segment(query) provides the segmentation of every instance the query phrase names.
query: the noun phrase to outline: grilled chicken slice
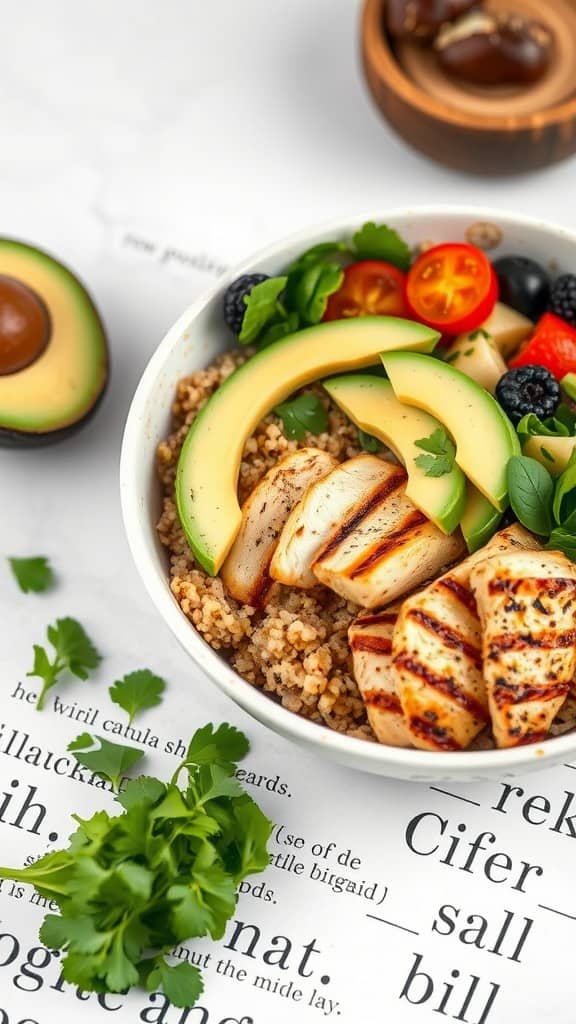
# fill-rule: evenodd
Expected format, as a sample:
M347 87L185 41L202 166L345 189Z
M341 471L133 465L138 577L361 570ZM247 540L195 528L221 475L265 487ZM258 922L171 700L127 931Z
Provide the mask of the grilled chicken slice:
M498 747L510 747L538 741L545 737L556 714L567 696L576 667L576 566L561 553L553 551L523 552L501 554L472 569L470 580L478 605L483 631L483 668L495 739Z
M459 750L467 747L490 720L486 690L482 669L481 630L475 599L470 584L470 572L477 566L501 552L538 547L539 542L520 526L513 526L496 534L487 546L472 555L421 591L404 602L394 630L393 643L394 681L409 734L415 747L431 750Z
M459 532L446 536L417 509L405 494L407 476L403 467L382 462L384 468L383 479L342 521L318 553L311 567L318 580L347 599L367 608L382 607L411 590L457 559L464 549L464 542Z
M290 454L268 472L256 486L243 505L240 531L222 568L220 575L229 593L238 601L258 608L264 604L273 581L269 574L269 566L282 529L291 511L310 485L330 472L337 465L337 461L325 451L314 448L302 448Z
M381 483L386 480L389 472L389 464L374 455L361 454L342 463L308 489L291 513L283 529L270 566L270 576L283 584L304 588L314 587L319 583L311 568L313 562L320 549L343 520Z
M354 675L366 707L369 722L379 742L388 745L402 747L413 746L410 734L406 726L401 706L396 691L395 676L392 663L392 634L401 604L390 605L384 612L363 613L351 624L348 634L353 657Z

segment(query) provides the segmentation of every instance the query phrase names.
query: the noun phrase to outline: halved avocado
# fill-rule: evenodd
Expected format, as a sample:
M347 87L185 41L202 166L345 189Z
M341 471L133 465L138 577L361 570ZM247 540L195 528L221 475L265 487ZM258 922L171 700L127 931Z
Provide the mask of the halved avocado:
M86 290L69 270L48 254L24 243L9 239L0 239L0 444L7 446L35 446L58 441L78 429L94 412L104 392L108 375L108 356L106 340L101 320Z
M218 572L240 528L241 512L237 495L238 471L245 443L263 417L296 390L328 374L360 369L377 363L381 351L404 348L431 352L440 335L428 327L403 319L384 317L366 317L324 323L285 337L259 352L240 367L216 390L194 421L187 435L179 459L176 482L176 496L179 516L188 541L199 563L213 576Z
M473 553L485 545L495 533L502 518L502 513L497 510L485 496L468 482L466 505L460 524L461 530L469 552Z
M474 381L460 371L438 359L412 352L382 352L381 359L396 394L401 401L424 409L443 423L456 442L456 461L467 477L498 511L504 511L508 504L508 493L506 471L510 456L520 453L520 444L512 425L494 398Z
M445 533L450 534L457 528L464 510L466 494L466 479L460 468L455 463L449 472L437 477L429 476L416 460L424 454L415 442L426 438L442 426L439 421L423 410L401 403L397 398L389 381L378 377L351 374L323 381L323 386L342 411L360 428L387 444L404 464L408 475L406 496Z

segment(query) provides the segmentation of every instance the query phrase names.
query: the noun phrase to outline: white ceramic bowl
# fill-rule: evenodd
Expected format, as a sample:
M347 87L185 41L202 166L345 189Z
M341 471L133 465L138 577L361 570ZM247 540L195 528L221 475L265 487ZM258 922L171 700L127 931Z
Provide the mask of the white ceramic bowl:
M256 271L276 273L308 246L329 239L350 236L364 220L372 219L393 225L412 245L423 240L446 241L464 240L469 225L480 221L498 225L504 236L498 252L523 253L559 270L576 270L576 237L563 229L499 211L465 207L428 207L399 210L369 211L368 215L311 228L268 248L223 276L212 290L187 309L163 339L142 376L127 419L121 456L121 495L125 528L136 566L159 613L195 663L236 703L273 730L343 764L370 772L415 781L464 781L510 776L572 758L576 755L576 732L535 745L500 751L439 753L389 747L341 735L291 713L245 681L202 639L181 611L169 588L166 559L154 529L160 510L160 489L154 470L156 444L169 433L171 406L177 379L210 363L218 353L231 345L231 338L221 319L222 296L228 284L241 273Z

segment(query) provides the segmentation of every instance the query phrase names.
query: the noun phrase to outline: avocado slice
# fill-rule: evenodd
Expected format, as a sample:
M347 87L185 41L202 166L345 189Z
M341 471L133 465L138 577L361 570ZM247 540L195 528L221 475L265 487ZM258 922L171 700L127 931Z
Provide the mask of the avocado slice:
M323 386L335 402L356 426L386 443L404 464L408 475L406 494L415 505L445 533L450 534L457 528L464 510L466 495L466 479L460 468L455 463L451 471L441 476L431 477L414 461L424 453L414 442L428 437L442 425L425 411L401 403L396 397L389 381L379 377L352 374L323 381Z
M381 359L396 394L401 401L424 409L439 420L453 437L456 444L456 461L467 477L498 511L504 511L508 503L506 468L510 456L520 453L520 444L512 425L493 397L468 376L441 360L417 353L396 352L382 354Z
M86 290L69 270L47 253L13 239L0 239L0 444L7 446L29 446L50 443L61 439L79 428L94 412L104 392L108 374L108 357L106 339L100 318Z
M568 372L560 381L561 386L565 392L572 401L576 401L576 373L572 372Z
M198 561L211 576L218 572L242 523L237 494L238 471L245 443L263 417L296 390L328 374L360 369L377 363L381 350L404 348L432 351L439 337L438 333L425 326L403 319L383 317L367 317L328 322L299 331L276 342L255 355L235 371L214 393L194 421L184 443L179 459L176 481L176 497L179 516L188 541Z
M553 476L559 476L567 467L569 461L576 447L576 437L537 435L532 435L522 439L522 453L536 460L546 467Z
M476 489L472 484L468 483L467 490L466 506L460 524L461 530L469 552L473 553L483 547L495 533L502 518L502 515L481 492Z

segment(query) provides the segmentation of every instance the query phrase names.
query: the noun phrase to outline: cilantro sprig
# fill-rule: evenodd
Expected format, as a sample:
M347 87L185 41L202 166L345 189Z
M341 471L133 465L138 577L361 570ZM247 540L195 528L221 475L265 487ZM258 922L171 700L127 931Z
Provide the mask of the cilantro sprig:
M126 674L122 679L115 682L109 689L109 695L112 701L121 707L129 716L129 725L131 725L136 714L143 710L149 709L161 703L165 685L164 680L147 669L139 669Z
M416 457L414 461L417 466L424 470L426 476L433 477L439 477L449 473L453 469L456 450L455 444L444 428L438 426L429 436L415 441L415 445L427 453Z
M368 259L386 261L406 271L410 264L410 248L394 229L386 225L367 221L354 235L351 241L329 241L317 244L300 254L288 267L283 275L271 277L255 285L244 299L246 308L239 337L240 344L253 344L260 349L299 329L319 323L325 314L329 297L341 287L344 278L343 263Z
M124 992L138 984L150 991L161 989L175 1007L190 1008L204 990L200 970L186 962L173 966L165 957L178 944L208 935L219 940L236 908L238 886L246 876L264 870L269 861L267 843L273 826L235 778L236 763L249 749L245 736L226 723L215 730L210 724L194 733L184 760L169 783L149 777L134 778L116 798L122 812L112 817L104 809L86 820L74 815L78 826L65 849L47 854L37 862L21 869L1 867L0 877L33 884L41 895L56 902L60 913L45 916L39 939L49 948L64 950L62 969L65 980L87 991ZM176 782L183 773L187 776L182 786Z
M81 734L68 744L67 750L72 752L77 762L100 777L110 782L114 790L118 792L123 778L132 766L140 761L144 755L144 751L138 748L114 743L100 736L93 736L87 732Z
M286 436L291 439L303 440L307 433L318 435L328 430L328 416L326 408L318 396L310 394L303 394L275 407L273 411L278 415L282 422Z
M39 645L34 645L34 660L32 669L27 673L28 677L38 677L43 681L36 705L37 710L42 710L48 690L56 684L61 674L65 671L83 680L87 679L90 671L100 663L101 657L79 622L72 618L68 617L57 620L55 624L47 627L47 638L54 652L51 658L46 649Z
M47 558L39 556L27 558L10 557L8 560L13 574L20 588L24 593L33 592L39 593L47 590L53 582L53 572Z

